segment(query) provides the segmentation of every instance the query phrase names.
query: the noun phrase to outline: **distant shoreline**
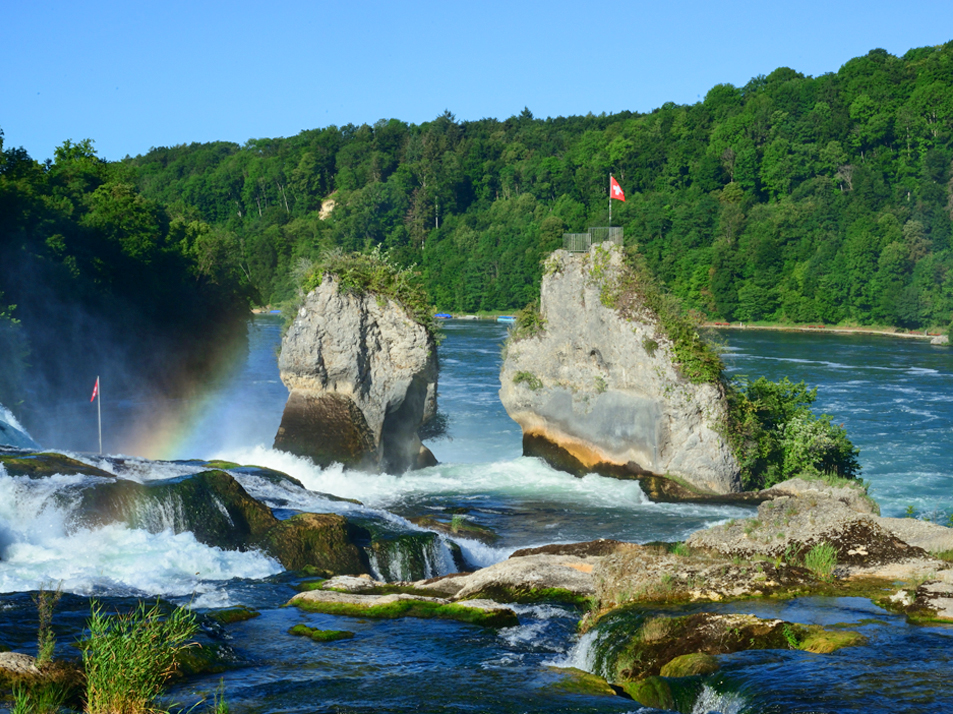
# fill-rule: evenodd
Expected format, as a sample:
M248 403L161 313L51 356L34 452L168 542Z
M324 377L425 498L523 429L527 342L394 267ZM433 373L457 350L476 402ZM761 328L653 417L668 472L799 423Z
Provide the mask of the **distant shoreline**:
M944 335L942 333L910 332L898 332L893 328L842 327L838 326L810 325L768 325L748 324L739 322L733 323L705 322L701 327L714 329L794 331L825 334L846 333L854 334L877 335L901 338L928 340Z

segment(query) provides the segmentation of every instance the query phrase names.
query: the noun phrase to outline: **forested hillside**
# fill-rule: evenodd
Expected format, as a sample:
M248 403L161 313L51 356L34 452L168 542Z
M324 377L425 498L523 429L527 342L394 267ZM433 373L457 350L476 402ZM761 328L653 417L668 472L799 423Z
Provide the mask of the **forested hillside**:
M233 260L217 253L212 227L174 213L139 193L132 170L119 163L107 163L97 157L89 140L74 144L68 141L56 150L55 161L40 165L19 148L5 148L0 131L0 402L17 411L31 429L36 427L31 410L50 407L51 402L87 401L96 375L103 375L113 398L154 389L173 393L189 376L208 375L224 344L242 340L252 291Z
M537 296L541 256L561 245L562 233L607 224L607 176L612 171L627 193L627 202L614 204L613 224L625 226L627 244L636 244L671 291L711 319L878 323L914 328L949 324L953 310L951 166L953 151L953 43L908 51L901 59L879 49L848 62L838 72L811 78L784 67L741 86L718 85L694 106L665 105L645 116L632 113L537 120L528 109L506 120L456 121L450 112L419 126L396 120L304 131L295 137L160 148L126 162L144 195L215 227L209 256L235 255L265 304L288 299L307 261L330 249L356 250L381 245L403 264L417 263L435 302L443 309L463 311L514 309Z

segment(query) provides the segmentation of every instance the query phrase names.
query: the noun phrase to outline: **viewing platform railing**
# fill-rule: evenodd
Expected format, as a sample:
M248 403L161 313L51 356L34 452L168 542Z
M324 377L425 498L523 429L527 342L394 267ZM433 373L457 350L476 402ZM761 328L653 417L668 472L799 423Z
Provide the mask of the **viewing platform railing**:
M611 242L617 245L622 246L624 242L623 227L590 227L587 233L564 233L564 249L570 252L587 252L593 243Z

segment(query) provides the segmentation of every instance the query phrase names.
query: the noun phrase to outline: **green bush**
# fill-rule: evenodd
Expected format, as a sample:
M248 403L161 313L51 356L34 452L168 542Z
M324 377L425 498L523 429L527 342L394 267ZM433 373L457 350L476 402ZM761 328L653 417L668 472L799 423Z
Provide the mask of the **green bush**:
M743 486L747 491L765 488L787 479L799 476L847 479L857 479L860 474L860 466L857 460L858 449L851 443L843 427L834 425L828 415L816 416L809 407L816 400L816 389L809 389L803 382L793 383L786 378L774 383L760 378L753 382L741 379L725 385L729 408L728 421L728 439L741 466Z
M530 303L517 313L516 318L516 322L510 332L510 337L515 340L533 337L541 334L545 331L546 321L541 314L538 300Z
M412 267L400 268L378 247L367 253L343 253L339 251L328 251L311 267L302 280L301 289L305 295L321 285L325 277L331 275L337 278L340 290L348 294L362 295L370 293L382 298L391 298L403 307L414 320L426 328L436 340L441 335L438 320L434 317L435 309L423 287L419 276Z
M155 711L155 701L163 693L167 680L176 671L178 653L192 645L189 641L198 629L194 614L184 608L175 608L165 614L158 602L149 608L142 602L129 614L106 615L99 603L93 601L88 624L89 638L83 645L83 661L87 679L86 714L147 714Z
M682 375L692 383L720 383L724 366L719 355L698 333L699 322L685 310L680 300L666 292L647 265L644 256L633 247L627 249L625 256L625 266L610 302L626 318L634 317L633 309L637 304L649 309L657 318L662 333L671 341L675 361ZM659 345L653 339L643 345L652 356Z

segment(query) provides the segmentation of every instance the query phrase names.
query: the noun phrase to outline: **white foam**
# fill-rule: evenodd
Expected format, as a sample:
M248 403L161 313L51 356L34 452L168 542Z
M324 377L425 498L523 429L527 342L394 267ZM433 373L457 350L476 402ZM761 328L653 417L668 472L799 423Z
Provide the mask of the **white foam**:
M573 668L585 671L600 676L605 676L604 673L595 671L596 646L601 635L600 631L594 628L579 637L564 657L542 663L546 665L561 668Z
M13 414L4 406L0 403L0 421L3 421L19 431L29 436L29 435L25 428L21 425Z
M738 693L719 693L706 684L703 688L695 702L691 714L740 714L745 708L748 702Z
M188 532L174 534L170 529L155 534L116 523L96 528L77 528L71 524L74 504L63 488L82 484L84 476L54 476L49 478L34 480L24 477L7 477L0 479L0 569L0 593L33 590L44 582L62 581L64 591L80 594L155 594L182 596L215 590L215 582L239 578L264 578L284 570L276 561L258 552L227 551L200 543Z
M393 507L415 497L444 495L458 497L491 495L514 497L544 497L548 501L577 505L582 502L594 507L632 508L657 507L644 494L637 481L624 481L593 475L578 478L553 469L538 459L522 457L512 461L477 464L440 464L434 467L399 475L363 473L344 469L338 464L322 469L308 459L261 446L236 452L217 454L216 458L263 466L284 472L300 480L308 489L346 498L354 498L373 508Z

